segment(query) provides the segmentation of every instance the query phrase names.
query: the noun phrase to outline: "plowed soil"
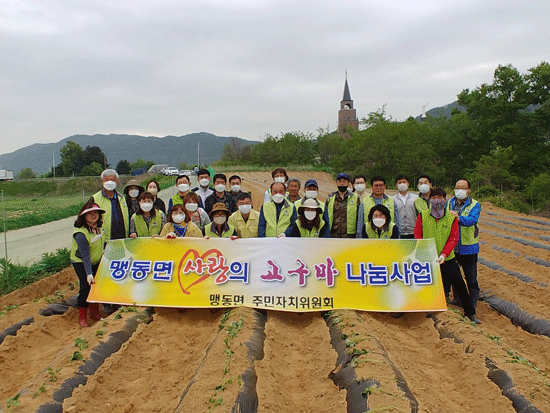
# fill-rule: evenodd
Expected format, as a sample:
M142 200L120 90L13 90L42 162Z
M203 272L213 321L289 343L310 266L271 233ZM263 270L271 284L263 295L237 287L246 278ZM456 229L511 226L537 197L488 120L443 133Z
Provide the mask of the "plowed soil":
M480 223L482 244L478 269L482 298L477 307L481 325L471 324L456 307L437 314L409 313L395 319L392 315L347 310L299 314L239 308L229 310L124 308L84 329L77 326L78 311L71 306L64 314L47 316L38 313L50 304L67 300L76 293L76 277L72 267L0 299L0 369L0 412L295 412L488 412L550 412L550 309L550 220L507 211L484 203ZM271 181L270 173L242 173L244 189L252 192L255 210L261 206L263 194ZM303 181L311 177L317 179L322 199L335 189L335 183L326 173L290 173ZM495 300L515 308L521 315L512 322ZM529 323L537 325L536 333L528 327Z

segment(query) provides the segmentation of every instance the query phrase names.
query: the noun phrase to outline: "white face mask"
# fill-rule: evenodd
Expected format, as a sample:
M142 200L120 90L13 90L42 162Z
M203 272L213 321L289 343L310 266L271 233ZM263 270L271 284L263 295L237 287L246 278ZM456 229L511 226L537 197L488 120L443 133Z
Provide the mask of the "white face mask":
M374 225L378 228L380 228L384 226L386 222L386 219L384 218L373 218L372 221Z
M350 194L351 193L353 192L353 188L349 187L348 186L347 190Z
M209 179L201 179L199 182L200 186L204 188L207 188L210 182Z
M218 224L219 225L223 225L226 221L226 217L224 216L218 216L213 219L214 223Z
M284 201L285 197L284 195L280 194L276 194L272 196L273 201L276 203L280 203Z
M149 203L143 202L140 205L141 209L146 212L150 212L153 207L153 203Z
M188 211L193 212L197 210L198 208L198 204L196 203L190 203L192 202L185 204L185 207Z
M172 215L172 219L175 223L179 224L185 221L185 215L183 214L174 214Z
M215 186L215 190L218 192L224 192L226 187L226 186L222 184L219 184Z
M305 194L306 198L312 198L310 199L316 198L317 194L317 191L306 191Z
M455 189L455 191L454 192L457 199L462 200L467 198L467 190L461 189Z
M248 204L243 204L238 207L241 214L249 214L252 208L252 205Z
M139 190L133 189L134 190L129 190L128 193L130 197L135 198L139 196Z
M190 190L190 185L188 184L179 184L177 187L180 192L184 193Z
M117 183L113 181L106 181L103 183L103 187L108 191L114 191L117 186Z
M274 178L274 182L281 183L285 183L285 178L284 176L280 177L282 176L278 176Z
M241 186L239 185L232 185L231 187L231 191L234 192L239 192L241 190Z
M401 183L397 185L397 187L398 191L402 192L406 192L408 189L408 184L404 183Z
M158 192L156 187L152 187L148 189L147 192L151 193L152 195L156 196Z
M428 184L422 184L418 186L418 189L421 194L427 194L430 190L430 188Z
M355 186L355 190L359 192L363 192L365 190L366 186L365 184L356 184Z
M315 211L310 211L306 210L305 212L304 210L304 216L306 219L311 221L312 220L316 218L317 212Z

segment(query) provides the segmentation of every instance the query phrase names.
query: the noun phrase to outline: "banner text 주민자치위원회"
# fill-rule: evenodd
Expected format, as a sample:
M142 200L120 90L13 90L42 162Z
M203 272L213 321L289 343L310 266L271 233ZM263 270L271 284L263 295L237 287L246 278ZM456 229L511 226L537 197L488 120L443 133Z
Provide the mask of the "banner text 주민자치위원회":
M118 239L108 242L87 301L131 305L162 307L203 308L245 306L253 308L300 312L328 310L342 308L384 312L435 311L447 310L434 241L430 239L412 240L289 238L219 239L185 238L169 239L153 238Z

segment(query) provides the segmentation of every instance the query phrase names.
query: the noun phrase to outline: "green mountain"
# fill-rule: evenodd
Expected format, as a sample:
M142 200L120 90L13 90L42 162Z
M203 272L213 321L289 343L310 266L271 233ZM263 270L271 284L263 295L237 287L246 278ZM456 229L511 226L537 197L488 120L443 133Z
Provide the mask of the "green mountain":
M197 148L200 141L200 163L208 164L219 160L225 145L236 139L243 145L249 145L256 142L234 137L222 137L204 132L200 132L177 137L173 136L158 137L148 136L112 134L108 135L74 135L66 138L56 143L46 144L34 144L0 156L0 169L12 170L16 173L23 168L30 167L38 174L50 171L55 156L55 165L61 163L60 150L69 140L78 144L84 149L88 146L99 146L107 156L107 161L113 168L123 159L133 162L140 158L153 161L158 164L164 164L177 167L182 162L193 164L197 162Z

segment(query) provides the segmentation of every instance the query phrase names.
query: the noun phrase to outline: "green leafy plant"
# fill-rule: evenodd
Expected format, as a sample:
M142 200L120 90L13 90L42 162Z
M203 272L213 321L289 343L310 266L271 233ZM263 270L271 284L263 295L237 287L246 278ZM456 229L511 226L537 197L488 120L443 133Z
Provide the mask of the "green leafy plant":
M76 338L74 342L75 346L76 347L77 347L81 350L82 350L89 347L87 346L89 345L87 340L79 338Z
M45 384L45 382L43 382L41 386L33 393L33 398L35 398L42 393L46 393Z
M82 355L79 351L75 351L69 358L69 362L71 362L77 360L82 360L84 359Z
M99 329L101 330L97 330L95 333L96 338L97 337L102 336L105 334L105 330L103 329Z
M20 399L21 393L16 394L13 398L9 398L6 400L6 404L8 409L8 411L10 411L14 408L20 404L19 397Z
M56 382L57 380L57 373L62 369L60 368L59 368L55 370L50 366L47 367L48 374L50 377L49 381L52 382Z

